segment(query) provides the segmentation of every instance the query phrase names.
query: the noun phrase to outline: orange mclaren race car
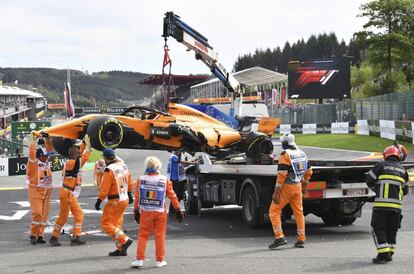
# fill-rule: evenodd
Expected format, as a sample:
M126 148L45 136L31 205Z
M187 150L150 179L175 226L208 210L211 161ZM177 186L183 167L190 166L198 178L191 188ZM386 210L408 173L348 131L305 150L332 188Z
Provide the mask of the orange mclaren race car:
M65 156L69 147L77 139L82 139L87 133L90 137L92 147L98 150L102 150L107 147L116 148L148 149L153 150L182 150L192 154L196 152L204 152L217 157L222 157L236 153L245 153L249 157L254 158L259 157L263 154L269 155L274 151L270 136L278 124L277 120L263 117L259 122L259 132L236 130L208 115L185 105L170 103L168 113L150 108L137 106L130 107L123 113L119 115L88 115L35 132L36 136L51 137L54 148L57 152Z

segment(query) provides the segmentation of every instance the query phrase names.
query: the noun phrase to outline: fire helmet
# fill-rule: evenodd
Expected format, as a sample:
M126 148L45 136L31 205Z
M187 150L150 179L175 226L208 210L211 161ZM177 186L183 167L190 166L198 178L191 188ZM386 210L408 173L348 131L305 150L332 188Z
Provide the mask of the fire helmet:
M397 147L394 145L393 145L386 148L385 149L383 153L383 156L384 160L387 160L389 157L394 156L400 161L402 160L402 153L400 151L399 147Z

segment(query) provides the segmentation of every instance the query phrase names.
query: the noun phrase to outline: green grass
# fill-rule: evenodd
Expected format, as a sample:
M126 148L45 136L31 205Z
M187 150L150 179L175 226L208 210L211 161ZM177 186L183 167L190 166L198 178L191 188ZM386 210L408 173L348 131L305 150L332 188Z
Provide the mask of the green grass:
M102 151L94 150L93 150L88 160L88 163L95 163L97 160L102 159Z
M331 148L351 150L373 152L382 152L388 146L393 144L392 140L385 139L373 136L367 136L351 134L295 134L297 146L311 146L316 147ZM399 141L399 143L405 146L408 150L410 152L414 151L414 145L406 142Z

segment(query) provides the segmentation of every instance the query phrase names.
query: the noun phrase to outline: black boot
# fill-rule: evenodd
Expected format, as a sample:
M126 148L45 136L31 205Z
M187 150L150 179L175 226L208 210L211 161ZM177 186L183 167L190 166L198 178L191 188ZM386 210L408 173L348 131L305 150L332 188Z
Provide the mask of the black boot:
M36 237L34 236L30 236L29 240L30 238L30 242L32 245L36 245L37 241Z
M49 244L53 246L61 246L61 243L59 242L57 237L52 236L49 241Z
M121 255L120 250L116 249L118 250L112 251L114 252L109 252L109 256L127 256L127 254L126 253L122 254Z
M273 243L268 246L269 249L275 249L280 246L283 245L285 245L287 242L285 238L277 238L279 239L275 239Z
M122 246L120 252L121 256L126 256L127 254L127 250L129 247L133 242L131 239L128 239L126 243L123 245ZM126 255L123 255L124 254Z
M381 253L377 255L377 257L372 260L374 264L384 264L391 260L392 260L392 259L389 253L387 252L383 253Z
M40 244L45 244L46 242L46 240L41 236L38 237L36 242Z
M86 240L85 242L80 236L74 236L71 240L71 246L81 245L85 245L86 244Z
M392 258L392 257L394 253L395 252L389 252L389 256L385 258L387 262L394 260Z
M294 244L295 247L300 248L304 248L304 241L300 240L296 240L298 241Z

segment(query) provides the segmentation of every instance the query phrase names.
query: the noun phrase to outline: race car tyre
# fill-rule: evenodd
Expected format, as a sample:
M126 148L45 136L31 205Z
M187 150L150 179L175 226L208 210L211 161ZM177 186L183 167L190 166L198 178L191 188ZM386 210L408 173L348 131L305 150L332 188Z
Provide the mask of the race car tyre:
M52 137L51 140L52 145L55 151L59 153L61 155L65 157L68 157L68 149L75 144L75 140L61 137Z
M260 210L256 205L257 203L257 199L253 188L251 187L247 187L243 192L242 201L241 206L242 204L242 215L244 223L249 227L254 228L255 228L259 227L261 223L259 218Z
M255 158L260 158L262 154L269 155L273 153L273 145L270 139L266 134L259 132L252 131L247 134L245 142L245 152L248 157Z
M187 181L184 186L184 190L183 201L186 213L190 215L194 215L198 213L198 202L195 196L194 195L194 191L193 187L195 183L195 174L193 173L188 173L187 176Z
M124 130L122 124L116 119L112 117L106 116L101 116L103 117L98 117L91 121L87 128L87 133L90 137L91 146L96 149L101 151L106 148L111 148L115 149L119 146L123 139Z

